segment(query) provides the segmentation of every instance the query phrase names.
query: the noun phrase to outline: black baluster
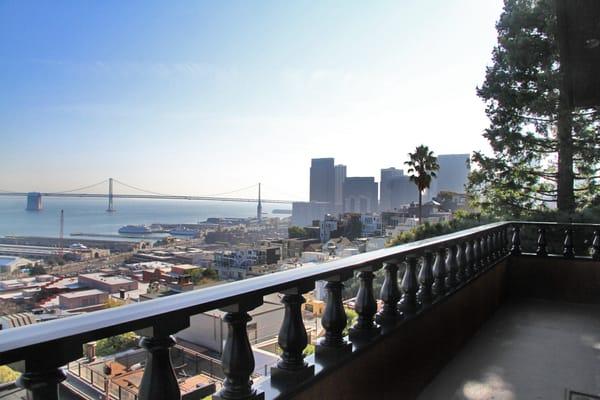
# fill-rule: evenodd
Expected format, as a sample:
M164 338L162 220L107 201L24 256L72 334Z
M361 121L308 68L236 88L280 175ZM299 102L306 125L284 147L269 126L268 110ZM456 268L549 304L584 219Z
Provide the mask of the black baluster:
M573 258L574 256L573 235L573 230L569 228L569 229L565 230L565 237L564 241L563 254L565 258Z
M516 225L513 229L510 252L511 255L521 255L522 253L521 246L520 231L520 227Z
M400 291L398 285L398 265L394 262L384 263L384 270L385 274L384 281L380 292L380 296L383 303L383 306L381 310L376 316L376 321L381 325L395 322L399 316L397 306L397 304L400 298Z
M189 326L189 317L185 316L175 316L167 320L161 320L151 328L140 331L142 335L139 345L146 350L146 363L139 389L139 400L146 400L173 399L179 399L181 394L178 382L174 372L170 356L170 348L176 344L175 339L171 334L175 333Z
M440 248L437 252L436 256L432 270L434 280L432 287L432 294L435 299L437 299L444 296L446 292L446 287L445 282L446 278L445 255L445 248Z
M247 323L252 319L247 312L262 304L262 298L258 298L251 302L230 306L223 309L226 313L223 320L227 325L227 335L221 359L225 378L222 389L217 394L212 396L215 399L221 400L238 399L256 399L261 398L265 395L257 391L252 385L251 375L255 367L255 362L247 331Z
M275 367L271 368L271 375L273 380L302 379L313 374L314 370L314 366L309 366L305 361L303 352L308 343L308 338L302 316L302 304L306 302L302 294L315 288L312 282L304 287L291 289L285 292L282 301L285 307L284 318L279 332L278 343L282 351L281 358Z
M537 245L536 254L539 256L544 256L548 255L547 248L546 231L544 227L542 227L538 229L538 234Z
M434 279L432 269L433 257L432 253L428 251L425 254L423 258L423 263L419 273L418 278L419 288L417 292L417 300L419 304L424 305L429 305L432 301L432 284Z
M488 258L490 263L492 263L496 260L496 256L495 237L495 231L494 233L493 231L489 233L487 242L488 250Z
M485 234L481 237L480 242L482 270L486 270L489 265L489 253L487 244L487 235Z
M456 259L456 245L452 245L448 247L446 263L446 283L445 281L447 291L452 290L456 285L456 274L457 270Z
M373 281L374 275L371 267L369 267L359 272L358 277L360 280L360 284L355 303L355 310L358 315L356 322L349 330L349 337L354 340L357 340L369 338L379 333L379 329L374 323L374 316L377 311L377 304L374 296L373 287Z
M58 387L61 382L66 379L66 374L60 367L56 367L47 369L41 369L36 365L27 365L26 361L26 372L21 375L17 380L17 386L27 390L28 394L27 400L59 400Z
M343 332L347 323L347 319L342 298L342 291L344 286L342 282L346 277L337 277L329 279L325 287L327 294L327 301L321 323L325 331L325 336L318 341L315 351L317 356L321 355L326 356L331 353L351 351L351 345L343 338Z
M16 381L17 386L27 390L27 400L59 400L59 395L58 390L60 382L66 379L66 373L61 367L81 357L82 343L72 343L64 342L59 345L43 345L24 354L25 362L25 371Z
M464 242L465 267L465 280L469 279L473 274L473 255L472 242L468 240Z
M418 284L416 275L417 261L417 256L409 256L407 259L406 269L401 284L401 289L402 293L401 298L398 304L399 313L404 317L410 316L416 312L416 293Z
M592 245L592 259L598 261L600 261L600 230L595 230L593 234Z
M455 278L458 286L466 280L465 273L465 263L466 265L465 256L465 252L463 247L463 243L457 243L456 261L457 267Z
M478 274L481 270L481 255L480 242L477 238L472 241L473 245L473 268L472 268L474 275Z

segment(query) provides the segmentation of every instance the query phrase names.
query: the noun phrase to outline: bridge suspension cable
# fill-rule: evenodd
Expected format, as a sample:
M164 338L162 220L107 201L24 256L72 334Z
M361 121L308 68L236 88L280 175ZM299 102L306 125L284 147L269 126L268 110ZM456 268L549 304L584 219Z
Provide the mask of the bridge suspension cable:
M63 194L65 193L69 193L73 192L87 189L107 183L108 181L106 178L104 181L98 182L94 184L81 187L69 190L54 192L55 193Z
M169 194L161 193L148 190L144 189L125 183L113 178L113 181L131 189L142 192L148 194L156 195L161 196L170 196Z
M171 196L173 195L162 193L156 192L148 190L128 184L113 178L113 181L131 189L145 193L150 194L161 196ZM200 197L216 197L235 193L257 187L259 184L254 184L249 186L234 190L226 192L213 194L203 195Z

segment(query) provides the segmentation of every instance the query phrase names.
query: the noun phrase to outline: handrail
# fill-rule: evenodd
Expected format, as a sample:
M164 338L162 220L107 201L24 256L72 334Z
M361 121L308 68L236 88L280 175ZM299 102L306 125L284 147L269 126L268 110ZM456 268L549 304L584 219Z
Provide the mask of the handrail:
M457 232L353 256L309 267L284 271L162 298L121 307L108 309L43 323L43 329L36 324L0 332L0 365L22 360L24 350L31 351L40 346L49 346L65 341L71 343L83 343L133 330L149 327L162 322L167 324L174 316L188 316L236 304L253 301L265 295L298 287L304 283L347 274L367 265L394 260L399 261L404 257L416 253L420 254L444 246L451 246L475 237L490 230L509 226L522 222L497 222Z
M600 228L600 224L594 223L583 223L563 222L559 222L527 221L509 221L508 223L512 225L524 225L547 226L564 226L583 227L596 228Z

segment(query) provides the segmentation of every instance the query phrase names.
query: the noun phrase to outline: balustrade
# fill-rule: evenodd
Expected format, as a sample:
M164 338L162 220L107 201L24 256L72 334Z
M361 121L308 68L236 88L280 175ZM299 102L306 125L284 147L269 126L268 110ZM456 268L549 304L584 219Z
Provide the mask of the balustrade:
M354 345L370 342L361 339L388 334L414 314L427 312L431 303L441 301L467 286L469 282L509 254L513 256L522 255L521 226L534 226L538 233L537 240L527 237L524 241L527 252L536 244L535 254L540 257L549 255L548 232L565 231L561 254L569 259L575 257L575 231L579 225L519 222L494 224L413 244L385 249L309 268L303 268L178 295L172 298L159 299L98 314L97 328L77 321L90 321L96 316L91 315L64 321L67 328L51 321L43 325L48 328L48 340L40 336L33 326L0 332L0 364L25 359L25 371L18 381L19 386L27 389L31 399L58 399L58 384L66 378L61 366L80 357L82 343L131 330L141 332L140 346L147 350L145 367L139 390L139 400L179 399L181 394L168 351L176 344L172 335L188 326L190 315L221 308L227 313L223 318L227 331L222 356L224 378L222 389L212 397L218 399L258 399L265 395L252 380L255 363L247 332L247 324L251 319L249 312L261 304L263 295L281 292L284 315L277 342L282 351L279 362L271 370L272 383L282 382L279 388L285 392L289 379L304 380L315 374L314 365L306 361L303 353L309 341L302 315L303 295L312 290L316 280L325 280L326 302L321 322L325 334L317 342L315 360L326 368L341 359L337 355L352 352L352 346L344 336L347 320L342 295L345 281L356 273L360 284L355 301L356 323L347 331ZM374 271L383 267L384 279L380 294L382 305L379 313L373 288ZM593 237L589 243L591 259L600 261L600 226L594 225ZM406 260L403 276L398 280L400 263ZM23 331L25 339L16 336L17 331ZM512 226L512 236L506 231ZM68 333L60 334L64 328Z

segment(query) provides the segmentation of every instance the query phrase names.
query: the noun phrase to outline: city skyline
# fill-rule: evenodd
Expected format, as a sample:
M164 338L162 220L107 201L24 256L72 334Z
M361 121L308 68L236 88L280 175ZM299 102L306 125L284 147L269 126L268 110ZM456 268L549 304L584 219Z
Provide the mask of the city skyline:
M39 190L63 190L111 177L159 192L179 194L206 194L224 192L262 182L264 197L300 199L308 198L310 157L330 156L349 167L348 176L378 176L380 168L401 167L409 151L422 142L438 153L464 153L487 148L481 133L488 123L474 88L481 83L496 37L494 24L500 14L501 2L469 1L397 4L383 1L366 8L357 3L283 4L274 3L217 5L208 3L188 3L185 7L156 2L140 4L94 3L63 5L11 3L0 4L0 83L10 95L0 100L2 189L22 191Z

